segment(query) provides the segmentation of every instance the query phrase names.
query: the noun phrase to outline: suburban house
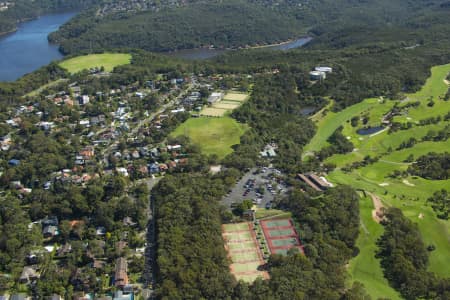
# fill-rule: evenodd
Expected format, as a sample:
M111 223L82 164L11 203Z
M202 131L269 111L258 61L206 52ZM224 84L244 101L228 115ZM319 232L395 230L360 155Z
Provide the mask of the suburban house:
M49 225L45 227L44 226L43 233L44 238L51 238L59 234L57 226Z
M19 282L22 283L26 284L38 279L39 278L39 274L36 271L36 270L31 267L27 266L25 266L22 271L21 275L19 278Z
M128 264L127 266L127 261L125 258L121 257L116 260L115 272L114 281L116 287L121 288L122 288L128 284L128 279L127 270Z

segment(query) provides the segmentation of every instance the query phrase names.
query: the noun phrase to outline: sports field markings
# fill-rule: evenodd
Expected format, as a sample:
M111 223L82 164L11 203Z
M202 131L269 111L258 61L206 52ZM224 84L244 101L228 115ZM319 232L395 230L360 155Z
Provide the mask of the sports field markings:
M228 92L221 101L216 102L209 106L202 109L200 113L201 116L216 117L223 117L228 113L239 107L249 98L248 94L233 92Z
M270 252L273 254L285 254L289 249L296 248L303 253L303 249L299 238L291 219L280 219L278 220L261 220L260 224L269 247Z
M228 224L222 225L222 232L225 243L225 247L231 261L230 270L237 280L243 280L247 282L253 282L256 278L260 277L267 280L270 277L266 271L259 271L258 269L265 263L258 245L252 223L244 222L246 223Z

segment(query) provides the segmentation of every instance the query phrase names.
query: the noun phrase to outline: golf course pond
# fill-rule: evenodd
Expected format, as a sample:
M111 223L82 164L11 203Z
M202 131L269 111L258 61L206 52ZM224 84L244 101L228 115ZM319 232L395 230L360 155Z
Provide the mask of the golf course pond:
M357 133L360 135L370 135L376 133L386 128L382 126L375 126L377 127L372 127L364 128L357 130Z

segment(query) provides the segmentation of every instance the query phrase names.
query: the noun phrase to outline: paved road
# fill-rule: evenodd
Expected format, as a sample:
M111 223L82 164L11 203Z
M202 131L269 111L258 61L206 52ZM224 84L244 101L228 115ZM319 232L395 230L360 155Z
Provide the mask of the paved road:
M154 213L154 203L150 192L150 203L148 216L147 237L147 243L145 251L145 264L143 273L144 285L145 289L143 289L142 294L145 300L149 299L153 299L154 287L155 283L154 272L154 267L156 263L156 233ZM141 181L146 183L150 191L159 181L162 177L154 178L145 179L141 180Z

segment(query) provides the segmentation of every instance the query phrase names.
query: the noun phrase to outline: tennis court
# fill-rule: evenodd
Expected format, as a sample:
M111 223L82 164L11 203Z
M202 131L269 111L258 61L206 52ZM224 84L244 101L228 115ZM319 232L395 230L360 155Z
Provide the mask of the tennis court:
M252 241L252 237L251 232L237 231L235 232L228 232L224 233L224 238L227 242L234 243L239 242L239 243L243 242Z
M268 232L269 237L276 237L291 236L296 235L295 231L291 228L287 229L269 229Z
M254 242L252 241L250 242L248 242L228 243L228 246L230 250L235 251L241 250L252 249L254 246Z
M260 223L270 251L273 254L281 254L286 255L289 249L296 248L303 253L303 251L300 240L296 231L293 223L291 219L279 219L277 220L261 220Z
M249 227L247 223L236 223L232 224L226 224L222 225L224 229L225 232L234 231L240 231L238 230L248 231L249 229Z
M252 262L257 261L259 266L259 256L257 252L257 249L253 249L249 251L251 252L233 252L233 254L232 259L234 263L243 262Z
M276 220L266 221L264 222L264 226L269 228L276 227L291 227L292 225L290 220L288 219L282 219L280 220Z
M253 229L253 224L248 222L244 223L226 224L222 225L222 233L225 243L225 247L228 253L228 255L231 261L230 270L237 280L243 280L247 282L253 282L257 277L269 278L267 271L260 271L257 269L265 263L263 259L256 239L256 235Z
M286 239L277 239L272 241L272 244L276 247L294 246L299 246L298 240L295 238L288 238Z

